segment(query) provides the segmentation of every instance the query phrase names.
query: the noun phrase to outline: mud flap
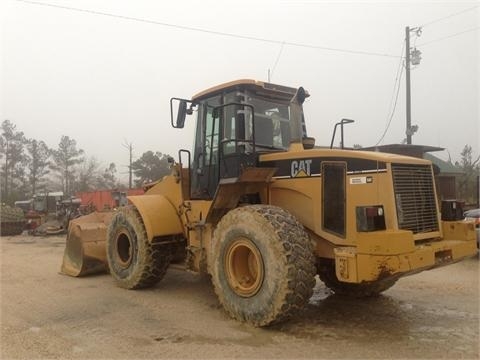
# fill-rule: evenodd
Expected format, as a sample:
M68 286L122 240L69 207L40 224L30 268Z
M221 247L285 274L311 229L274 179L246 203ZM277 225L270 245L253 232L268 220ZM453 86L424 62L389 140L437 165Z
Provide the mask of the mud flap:
M106 243L107 229L114 213L112 212L95 212L88 215L80 217L71 221L69 225L65 249L61 271L64 274L76 277L88 275L107 271L108 267L106 257Z

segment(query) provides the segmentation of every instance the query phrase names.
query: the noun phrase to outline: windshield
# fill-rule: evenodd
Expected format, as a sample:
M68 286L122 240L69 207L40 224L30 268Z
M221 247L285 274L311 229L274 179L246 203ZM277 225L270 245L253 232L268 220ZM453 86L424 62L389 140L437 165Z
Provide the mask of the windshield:
M287 149L290 141L290 111L288 103L282 103L264 99L259 97L247 96L247 104L254 106L255 135L256 145L259 146L271 147L277 149ZM247 138L251 137L252 128L251 111L247 111L246 121L248 125L246 131Z
M255 136L255 142L257 151L279 150L287 150L291 139L290 126L290 109L289 102L271 99L247 92L237 93L230 93L225 95L225 104L234 103L239 105L233 106L228 106L224 108L224 123L222 140L225 154L236 152L235 145L232 140L238 140L243 139L249 143L253 140L253 136ZM252 119L252 106L254 110L254 122ZM240 104L245 104L250 106L241 106ZM255 127L253 132L253 122ZM247 145L246 150L250 147Z

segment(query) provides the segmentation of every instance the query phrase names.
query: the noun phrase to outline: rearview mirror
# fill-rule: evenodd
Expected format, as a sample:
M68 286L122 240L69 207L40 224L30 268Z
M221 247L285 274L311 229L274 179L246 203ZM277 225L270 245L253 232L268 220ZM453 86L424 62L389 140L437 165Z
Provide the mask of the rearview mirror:
M172 127L177 128L183 128L185 124L186 116L191 114L192 116L194 108L197 104L193 103L192 101L183 99L175 98L171 98L170 102L171 114L171 123ZM190 104L190 106L187 105ZM175 113L176 111L176 117ZM175 123L174 121L175 118Z
M187 110L187 105L186 101L180 101L177 114L176 127L179 128L183 128L185 122Z

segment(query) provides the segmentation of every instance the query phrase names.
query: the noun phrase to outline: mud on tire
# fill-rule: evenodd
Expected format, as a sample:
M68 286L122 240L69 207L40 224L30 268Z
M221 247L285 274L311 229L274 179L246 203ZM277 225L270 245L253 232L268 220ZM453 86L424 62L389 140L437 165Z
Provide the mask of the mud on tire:
M312 245L303 227L292 215L280 208L266 205L251 205L232 210L221 219L214 233L213 260L210 266L214 288L221 304L233 318L257 326L265 326L283 321L305 306L312 294L312 290L315 284L315 269Z
M361 283L359 284L342 282L337 279L335 268L334 260L323 260L318 267L319 278L325 283L325 285L338 295L353 297L358 298L378 296L379 294L393 286L396 283L397 279L387 279L366 283Z
M128 206L120 209L117 214L113 217L107 232L107 246L106 250L109 269L117 284L121 287L129 289L137 289L151 287L162 279L165 274L170 262L171 256L171 252L169 248L156 245L148 241L146 230L140 215L134 206Z

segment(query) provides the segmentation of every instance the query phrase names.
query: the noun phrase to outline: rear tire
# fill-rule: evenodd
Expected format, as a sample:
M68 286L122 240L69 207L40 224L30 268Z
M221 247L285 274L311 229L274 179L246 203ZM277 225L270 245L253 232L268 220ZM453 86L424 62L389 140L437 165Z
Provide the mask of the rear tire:
M372 282L356 284L357 283L348 283L339 281L336 275L334 262L328 260L319 265L319 277L325 284L329 288L337 295L359 298L377 296L391 287L396 283L397 279L385 279Z
M214 233L213 243L214 249L210 271L215 291L221 304L233 318L257 326L267 326L287 319L305 306L312 294L315 272L312 244L302 225L289 213L278 207L262 205L251 205L232 210L221 219Z
M169 248L158 246L148 240L144 224L140 215L134 206L129 206L120 209L114 216L108 228L107 235L107 257L109 269L117 284L121 287L129 289L137 289L151 287L162 279L165 274L170 262L171 254Z

